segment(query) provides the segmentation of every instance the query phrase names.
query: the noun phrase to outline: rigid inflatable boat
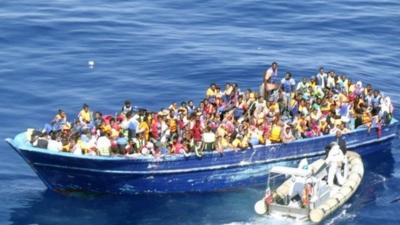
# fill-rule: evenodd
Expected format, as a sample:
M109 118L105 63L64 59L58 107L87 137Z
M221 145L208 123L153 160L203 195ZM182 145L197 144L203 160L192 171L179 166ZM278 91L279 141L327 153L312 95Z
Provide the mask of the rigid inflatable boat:
M363 163L359 154L355 152L347 151L346 156L348 172L342 185L328 185L327 178L328 173L327 166L324 159L319 159L310 164L307 169L302 168L284 167L280 166L272 168L269 173L268 186L265 196L255 204L255 211L261 215L276 215L289 217L304 221L310 221L316 223L320 222L342 205L355 193L362 180L364 173Z

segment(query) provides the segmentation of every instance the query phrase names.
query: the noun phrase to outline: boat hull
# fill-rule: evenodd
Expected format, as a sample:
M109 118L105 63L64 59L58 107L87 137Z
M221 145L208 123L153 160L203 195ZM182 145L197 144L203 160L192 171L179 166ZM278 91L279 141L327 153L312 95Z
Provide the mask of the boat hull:
M27 144L24 132L11 139L7 139L8 143L19 153L37 174L49 189L59 191L78 191L123 194L156 193L201 192L228 190L251 186L263 185L267 178L267 173L270 168L277 165L290 166L296 165L301 158L315 158L325 154L324 146L335 140L334 136L326 136L310 139L299 140L288 144L277 144L265 146L255 146L254 148L241 151L228 150L221 154L213 152L207 153L201 158L192 155L188 157L181 155L169 156L159 159L148 157L129 158L123 157L109 157L75 156L69 153L53 153L46 150L34 148ZM356 130L344 136L349 148L363 155L389 148L392 140L397 137L398 127L398 122L394 121L391 125L384 128L380 137L374 129L369 132L365 129Z

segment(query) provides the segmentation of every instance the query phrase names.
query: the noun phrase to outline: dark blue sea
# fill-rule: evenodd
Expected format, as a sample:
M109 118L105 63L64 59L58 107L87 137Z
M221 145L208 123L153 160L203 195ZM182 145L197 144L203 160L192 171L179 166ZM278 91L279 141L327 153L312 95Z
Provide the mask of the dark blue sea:
M44 1L40 0L5 0L0 2L0 138L12 137L29 127L40 128L54 116L57 109L64 109L72 119L85 102L94 110L110 113L118 111L124 100L129 99L137 106L157 110L173 102L192 99L198 104L210 82L237 82L242 89L248 88L257 89L265 69L275 60L279 63L280 76L288 70L298 79L316 74L320 65L370 84L392 97L396 110L396 117L400 119L400 2L396 0L330 1L258 1L254 0L218 1L179 1L65 0ZM44 225L87 224L104 225L137 224L291 224L291 220L260 217L253 212L253 205L263 194L263 187L252 187L235 191L199 194L124 196L78 194L64 195L49 191L29 167L5 142L0 141L0 224L30 224ZM353 198L323 223L328 224L400 224L400 141L395 141L391 148L364 158L366 171L363 182ZM87 67L90 60L96 61L94 68Z

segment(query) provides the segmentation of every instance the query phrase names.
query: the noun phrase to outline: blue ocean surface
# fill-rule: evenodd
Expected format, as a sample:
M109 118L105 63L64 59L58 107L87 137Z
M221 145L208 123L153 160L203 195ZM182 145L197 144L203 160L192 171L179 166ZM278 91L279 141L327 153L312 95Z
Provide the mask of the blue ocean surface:
M40 128L51 119L60 107L73 119L83 103L88 103L93 110L111 113L118 111L124 100L129 99L137 106L157 110L173 102L192 99L197 103L204 97L206 87L211 83L237 82L242 89L258 89L264 71L272 61L278 61L280 77L286 71L291 71L295 79L316 74L319 66L345 74L356 80L371 84L391 97L395 105L396 118L400 118L400 62L400 2L396 0L330 1L259 1L255 0L185 1L65 0L47 1L5 0L0 2L0 139L11 137L29 127ZM293 222L285 219L260 217L254 213L253 205L263 194L263 187L251 187L235 191L197 194L122 196L77 194L60 194L49 191L29 167L5 142L0 141L0 224L94 224L98 225L129 224L287 224ZM328 224L400 224L400 175L400 141L396 140L388 149L364 158L366 170L363 182L353 198L323 223ZM94 68L87 67L90 60L95 62Z

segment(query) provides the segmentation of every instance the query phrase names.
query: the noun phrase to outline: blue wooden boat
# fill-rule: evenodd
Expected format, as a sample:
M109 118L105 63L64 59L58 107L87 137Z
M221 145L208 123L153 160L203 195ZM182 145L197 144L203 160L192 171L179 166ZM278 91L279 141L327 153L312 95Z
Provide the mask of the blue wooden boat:
M201 192L233 189L264 184L267 178L267 172L272 166L281 165L290 166L297 165L299 159L318 157L325 153L324 146L335 140L333 134L314 138L298 140L287 144L260 145L243 151L225 150L223 154L212 152L206 153L200 158L193 154L189 156L179 155L168 155L160 159L156 159L151 156L147 157L128 158L123 156L108 157L92 156L76 156L70 153L59 153L33 147L28 143L25 132L19 134L13 139L5 139L10 145L31 167L49 189L57 191L77 191L124 194L154 193ZM391 123L383 128L380 137L376 129L368 130L364 128L354 130L343 136L349 148L363 155L373 152L380 151L390 147L392 139L397 138L399 122L393 118Z

